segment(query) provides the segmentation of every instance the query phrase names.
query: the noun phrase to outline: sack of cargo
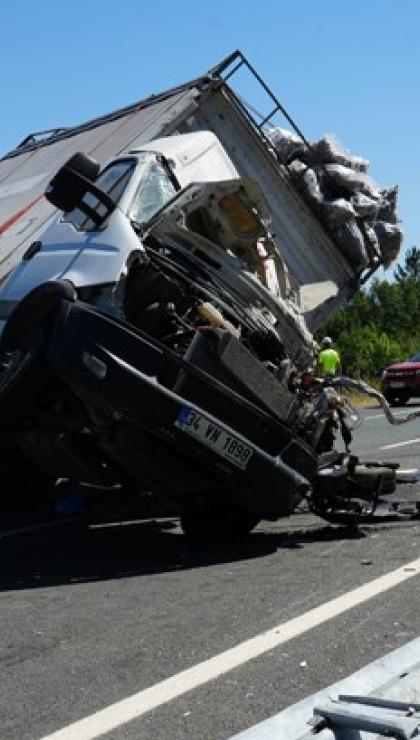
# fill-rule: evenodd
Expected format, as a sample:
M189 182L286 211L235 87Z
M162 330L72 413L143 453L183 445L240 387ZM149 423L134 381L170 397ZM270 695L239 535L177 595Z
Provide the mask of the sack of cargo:
M304 162L299 159L294 159L288 166L289 172L294 176L298 176L303 174L308 168L308 167Z
M343 198L342 198L331 201L325 201L322 205L321 214L324 221L328 228L333 229L342 224L346 223L355 218L356 214L351 203Z
M380 247L383 257L384 265L388 266L397 256L403 240L403 233L397 225L379 220L373 225L378 238Z
M398 186L386 188L380 190L380 201L379 203L380 207L378 217L380 220L394 224L397 222L397 216L396 212L397 202Z
M327 135L312 144L312 148L315 153L317 160L322 163L340 164L358 171L366 173L369 166L368 160L352 155L344 149L332 135Z
M271 143L280 157L286 164L300 155L306 149L306 145L296 133L278 127L272 129L267 135Z
M357 269L361 269L368 264L368 257L362 233L355 220L353 220L339 226L331 232L340 250L347 260L351 264Z
M372 221L377 219L380 206L380 201L368 196L361 192L357 192L352 195L350 199L352 205L355 212L358 217Z
M313 206L318 206L322 204L324 199L320 186L317 175L315 171L299 160L294 160L289 166L289 170L294 178L297 187L307 201Z
M352 194L358 192L368 195L369 197L379 199L380 193L372 179L366 174L340 164L326 164L325 169L336 186L344 193L348 193Z

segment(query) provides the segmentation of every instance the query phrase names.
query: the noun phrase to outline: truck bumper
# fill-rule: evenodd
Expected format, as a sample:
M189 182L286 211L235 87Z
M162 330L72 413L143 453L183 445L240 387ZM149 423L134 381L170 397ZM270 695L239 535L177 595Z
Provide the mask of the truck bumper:
M174 488L194 489L198 484L203 489L234 489L240 492L242 500L262 516L275 517L290 513L303 498L310 485L309 479L317 470L316 455L288 429L214 379L175 355L149 336L124 322L99 312L85 304L64 302L50 345L49 360L54 371L76 394L88 406L99 408L116 430L114 440L106 442L106 450L140 478L145 468L150 478ZM183 374L191 372L207 387L209 401L204 408L174 391L181 368ZM212 414L212 397L225 395L225 418ZM271 454L264 449L266 430L271 424L270 445L273 446L273 435L278 432L278 450Z

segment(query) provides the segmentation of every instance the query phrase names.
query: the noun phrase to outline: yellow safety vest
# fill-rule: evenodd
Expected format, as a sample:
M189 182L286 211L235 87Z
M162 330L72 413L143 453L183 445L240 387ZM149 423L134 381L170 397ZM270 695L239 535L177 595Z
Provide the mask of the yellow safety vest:
M318 356L318 363L322 368L325 374L330 375L334 375L336 372L340 364L340 357L338 353L335 349L329 348L321 351Z

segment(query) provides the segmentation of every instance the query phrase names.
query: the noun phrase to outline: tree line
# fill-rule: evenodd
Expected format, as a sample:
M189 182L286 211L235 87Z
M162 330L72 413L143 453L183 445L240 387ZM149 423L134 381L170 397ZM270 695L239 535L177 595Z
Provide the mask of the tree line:
M374 279L366 288L354 295L351 300L334 315L324 328L321 336L330 335L340 353L345 374L366 379L375 377L388 365L397 361L402 361L420 351L420 248L413 247L407 251L404 264L396 266L392 281Z

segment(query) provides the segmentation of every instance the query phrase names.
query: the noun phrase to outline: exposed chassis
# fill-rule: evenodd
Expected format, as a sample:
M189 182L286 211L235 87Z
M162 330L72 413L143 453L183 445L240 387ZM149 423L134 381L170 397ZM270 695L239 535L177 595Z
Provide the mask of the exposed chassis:
M152 338L134 327L102 313L86 304L63 301L49 351L49 361L56 374L82 401L93 417L90 433L96 437L96 443L108 457L129 471L135 478L173 502L181 512L191 499L201 495L220 500L231 499L262 517L272 519L291 513L309 490L309 481L317 469L316 456L310 448L277 419L213 376L172 352ZM222 448L233 441L242 456L228 455ZM199 421L205 432L198 434L188 423L191 418ZM194 401L194 397L202 398L201 405Z
M374 464L360 465L356 457L332 449L322 454L317 443L310 444L293 429L297 403L304 406L306 398L281 391L277 381L271 389L272 376L229 332L208 326L199 329L184 356L136 326L80 301L71 285L59 281L36 288L17 308L2 339L3 372L1 376L2 428L32 462L52 479L62 478L116 490L149 491L181 518L185 532L221 536L248 532L261 519L275 520L292 513L305 497L312 512L333 523L352 524L371 519L382 494L395 490L395 465ZM324 415L329 425L334 418L333 409L340 398L333 390L317 385L309 394L309 405L319 427ZM388 510L391 516L399 515L395 505ZM347 378L334 382L350 384Z

